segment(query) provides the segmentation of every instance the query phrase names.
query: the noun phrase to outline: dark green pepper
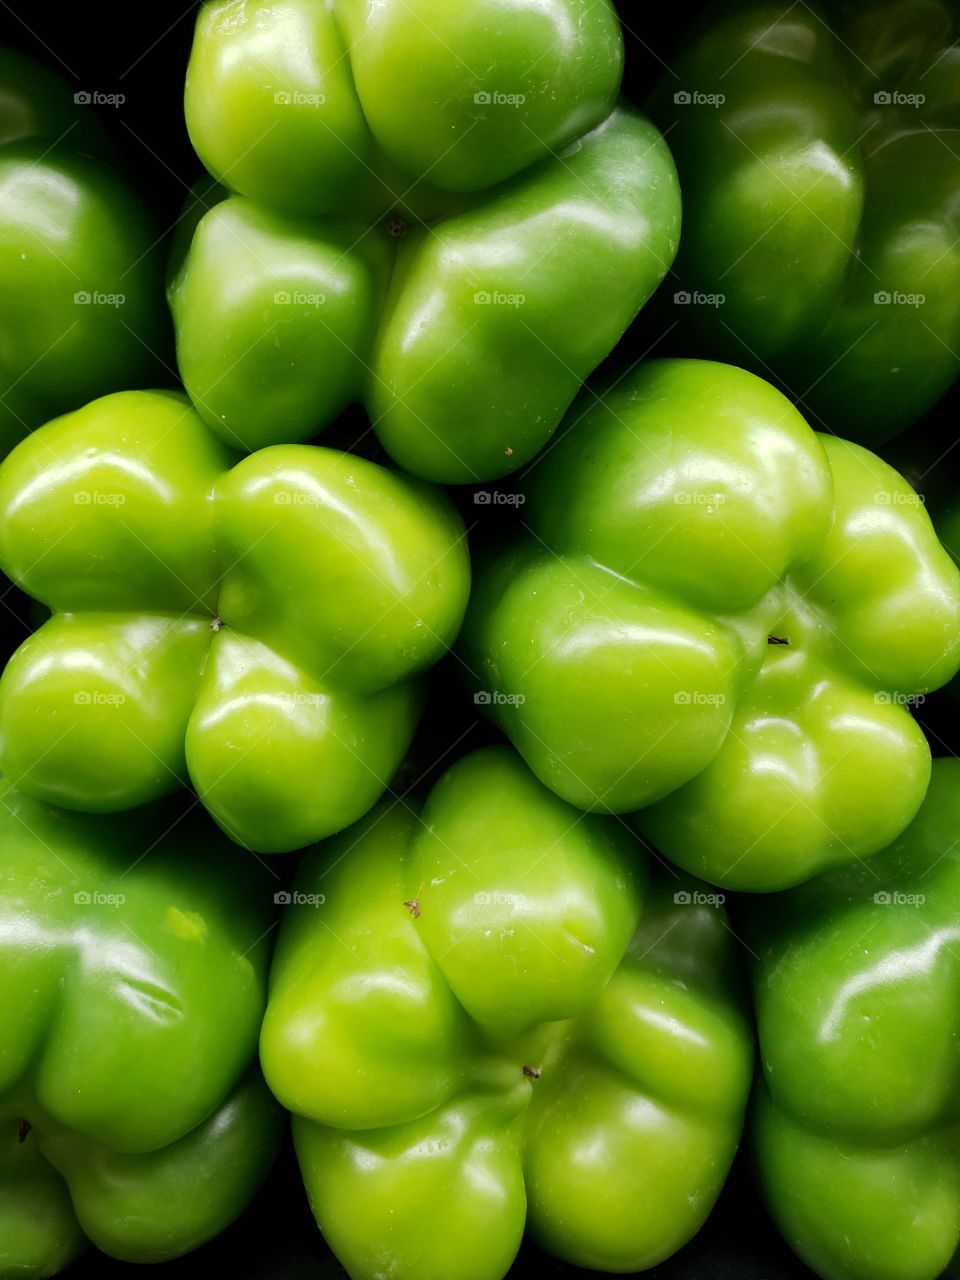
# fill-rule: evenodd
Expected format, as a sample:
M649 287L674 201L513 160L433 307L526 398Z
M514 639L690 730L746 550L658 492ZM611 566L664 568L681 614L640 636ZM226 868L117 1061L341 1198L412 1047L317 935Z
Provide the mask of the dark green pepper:
M776 375L816 426L874 446L915 422L960 375L960 53L956 7L947 0L854 0L820 11L816 5L737 4L715 9L683 47L653 98L651 113L667 134L680 173L686 211L682 246L666 298L672 320L680 320L684 354L709 355L746 365L766 377Z
M169 345L169 322L163 296L163 264L159 227L112 165L114 149L96 122L90 93L75 94L51 71L22 54L0 47L0 458L25 434L51 418L106 393L168 381L163 365Z

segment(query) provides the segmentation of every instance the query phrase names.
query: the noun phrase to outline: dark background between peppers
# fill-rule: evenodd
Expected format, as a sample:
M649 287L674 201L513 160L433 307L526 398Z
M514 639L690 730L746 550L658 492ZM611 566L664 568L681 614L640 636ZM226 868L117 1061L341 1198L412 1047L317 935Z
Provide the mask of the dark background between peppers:
M0 1L0 40L42 59L82 91L125 95L121 106L101 109L101 118L122 151L132 181L168 230L173 227L190 185L202 173L183 124L182 89L197 3L147 1L135 6L118 1L61 8L26 0ZM159 1280L186 1280L222 1271L254 1280L330 1280L345 1274L325 1246L312 1219L291 1151L285 1151L269 1182L242 1218L216 1241L176 1262L145 1268L116 1262L92 1250L65 1275L65 1280L151 1276ZM652 1280L796 1280L813 1275L794 1259L769 1222L751 1184L746 1158L741 1154L721 1198L699 1236L665 1264L645 1274ZM456 658L450 656L433 674L434 696L409 758L392 785L398 795L421 796L453 759L496 737L464 691ZM672 50L690 24L708 7L702 0L680 0L650 8L634 0L617 0L628 51L624 93L640 106L660 76L669 76ZM950 449L960 434L960 388L890 449L889 453L933 505L938 493L955 492L960 462L960 447ZM619 369L647 356L697 354L672 345L669 324L642 314L607 363ZM476 501L477 490L467 487L452 491L473 540L495 538L517 518L517 507ZM937 696L914 710L929 736L935 754L953 754L960 738L950 702ZM379 457L362 413L351 413L324 435L324 441ZM587 1276L525 1245L509 1276ZM29 629L24 599L11 589L1 599L7 610L0 659L4 660ZM295 858L275 861L280 874L291 874ZM669 273L660 291L669 295L674 285ZM510 479L496 483L501 494L511 491Z

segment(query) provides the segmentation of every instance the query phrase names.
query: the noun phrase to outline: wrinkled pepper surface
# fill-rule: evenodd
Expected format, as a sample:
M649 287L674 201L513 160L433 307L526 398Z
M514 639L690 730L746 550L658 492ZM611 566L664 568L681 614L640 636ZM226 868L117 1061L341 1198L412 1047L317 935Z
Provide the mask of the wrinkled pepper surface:
M853 0L833 5L734 4L712 9L672 62L650 106L654 118L667 133L680 175L687 215L676 272L665 292L671 320L680 321L684 355L709 355L745 364L764 376L777 375L817 427L875 446L918 420L960 375L960 58L958 10L949 0Z
M781 393L743 369L707 362L666 359L641 365L604 396L588 388L571 413L567 431L530 471L524 486L526 531L480 570L464 633L464 654L476 677L476 697L545 783L578 807L637 813L640 830L672 861L716 884L755 892L796 884L832 864L867 857L889 844L914 816L928 783L931 754L908 701L947 682L960 665L960 574L938 541L919 497L895 470L858 445L814 432Z
M131 392L106 397L31 434L0 466L0 566L21 588L55 612L15 653L0 679L0 755L5 773L31 795L74 809L103 812L131 809L190 780L209 811L233 839L265 853L295 849L352 823L376 801L408 747L422 702L417 674L441 656L459 628L469 588L469 566L461 521L442 493L427 484L338 451L305 445L274 446L237 463L180 396L162 392Z
M244 1208L272 1165L282 1131L282 1114L265 1087L256 1062L257 1037L265 1004L274 883L249 857L239 865L236 852L205 817L163 807L128 816L93 817L57 810L16 793L4 779L0 791L0 1278L47 1277L61 1270L91 1242L112 1257L139 1262L161 1261L193 1249L225 1228Z
M737 949L717 898L692 879L661 871L650 883L645 851L630 831L610 818L580 814L538 783L511 748L477 750L447 771L428 797L422 821L404 806L382 804L355 827L304 858L281 932L260 1045L266 1080L293 1116L295 1142L310 1202L326 1239L354 1279L498 1280L508 1271L526 1227L547 1251L581 1266L619 1272L651 1267L694 1235L716 1199L737 1145L752 1072L752 1033L740 1001Z
M678 243L680 207L676 173L666 144L652 124L617 99L624 57L619 22L609 0L392 0L375 4L355 0L209 0L199 15L186 86L186 119L195 149L228 198L200 200L192 243L173 275L170 293L182 378L200 414L228 445L245 449L313 437L350 403L365 403L383 446L405 468L430 479L462 483L505 474L528 460L548 440L583 380L608 354L670 266Z

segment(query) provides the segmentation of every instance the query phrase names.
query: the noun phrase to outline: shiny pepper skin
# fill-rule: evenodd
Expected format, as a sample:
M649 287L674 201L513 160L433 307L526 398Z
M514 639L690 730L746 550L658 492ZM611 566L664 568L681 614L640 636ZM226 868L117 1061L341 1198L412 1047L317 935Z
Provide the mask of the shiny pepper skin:
M686 211L681 250L659 319L678 323L683 354L728 359L781 382L814 426L874 447L916 422L960 376L960 58L958 9L950 0L847 0L831 6L736 3L711 9L682 46L650 104L653 117L667 133L680 175Z
M199 15L186 86L185 116L196 151L222 188L200 190L175 260L170 289L182 379L201 416L228 445L245 449L315 437L348 404L363 402L385 449L407 470L435 481L462 483L503 475L524 463L546 443L585 377L605 358L670 267L679 236L680 201L673 161L659 131L618 98L623 52L618 20L608 0L338 0L209 0Z
M421 822L403 805L380 805L357 826L305 857L296 881L300 904L286 908L261 1040L261 1058L268 1084L294 1115L294 1139L317 1224L353 1280L500 1280L510 1267L525 1227L548 1251L579 1266L623 1272L654 1266L693 1236L716 1200L737 1145L752 1072L752 1037L739 990L737 950L719 898L691 878L661 871L651 881L642 844L612 818L579 814L537 782L511 748L493 747L475 752L449 769L430 793Z
M0 679L0 754L6 774L31 795L75 809L104 813L135 807L190 780L208 810L235 841L265 853L297 849L354 821L377 800L405 753L422 705L419 674L441 656L458 631L470 586L463 525L444 495L430 485L336 450L303 445L274 446L240 461L212 436L183 398L172 393L133 392L106 397L31 434L0 467L0 567L26 591L55 612L18 648Z
M524 480L526 533L479 568L461 647L487 711L514 743L540 779L578 807L636 814L638 828L672 861L716 884L755 892L789 887L830 866L870 856L891 842L917 812L929 780L930 750L908 702L949 681L960 663L960 575L936 536L920 499L897 472L860 446L812 431L794 407L773 387L740 368L700 361L664 360L640 365L604 395L588 388L571 412L566 431Z

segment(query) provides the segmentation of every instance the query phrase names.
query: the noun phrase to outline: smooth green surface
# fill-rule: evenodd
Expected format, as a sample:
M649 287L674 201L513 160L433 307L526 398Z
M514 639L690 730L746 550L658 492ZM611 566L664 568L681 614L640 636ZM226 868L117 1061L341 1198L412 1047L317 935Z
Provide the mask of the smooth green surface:
M623 823L576 812L538 783L511 749L497 746L474 752L447 771L430 793L421 821L402 805L384 805L303 861L280 935L260 1056L269 1085L294 1115L294 1134L304 1180L319 1227L354 1280L390 1275L397 1280L499 1280L512 1263L525 1226L552 1253L578 1265L623 1273L655 1265L694 1235L716 1199L737 1145L752 1068L752 1039L740 1001L735 947L722 910L696 881L660 872L649 882L645 852Z
M674 360L642 364L605 395L586 390L571 413L564 435L527 476L524 520L530 531L481 568L464 631L463 655L473 671L479 699L543 781L576 806L621 813L637 810L636 824L671 860L713 883L757 892L788 887L831 865L867 857L890 843L914 816L928 782L931 753L906 703L949 681L960 663L960 576L935 535L922 504L902 476L860 446L814 433L778 390L741 369L707 362Z
M110 391L145 385L161 379L169 344L169 321L164 307L160 230L121 177L108 166L114 151L97 123L94 105L75 102L73 88L28 56L0 46L0 456L40 423Z
M442 494L424 483L340 452L303 445L274 446L240 461L215 440L182 398L170 393L131 392L106 397L31 434L0 467L0 568L55 614L15 652L0 681L0 755L6 774L30 794L75 809L106 812L132 808L190 780L212 815L234 840L267 853L295 849L353 823L377 800L403 756L420 712L418 674L438 659L456 636L470 585L463 524Z
M623 53L618 21L609 0L392 0L335 0L210 0L199 14L184 96L188 128L200 158L226 191L204 194L191 245L177 254L170 287L181 374L201 417L231 446L245 449L315 437L348 403L363 402L383 445L402 466L429 479L457 483L501 476L523 464L547 442L582 381L610 351L670 267L679 235L680 201L673 161L657 129L617 100Z
M244 861L203 815L156 807L127 817L95 817L59 811L19 794L5 780L0 785L0 971L0 1277L8 1278L52 1276L91 1241L110 1255L136 1262L177 1257L220 1232L242 1211L271 1165L281 1136L281 1118L255 1067L255 1049L265 1000L275 881L249 858Z
M680 174L686 212L682 246L661 314L681 324L685 354L717 356L781 378L791 397L802 403L815 426L875 446L915 422L960 376L960 67L957 10L948 0L857 0L841 6L728 3L712 10L686 41L650 103L652 117L667 134Z
M753 1140L760 1187L789 1245L825 1280L934 1280L943 1273L960 1246L960 1165L957 1154L960 1045L960 851L960 761L939 758L920 813L900 838L868 863L838 870L767 902L752 917L750 943L757 956L754 983L764 1079L758 1090L753 1119Z

